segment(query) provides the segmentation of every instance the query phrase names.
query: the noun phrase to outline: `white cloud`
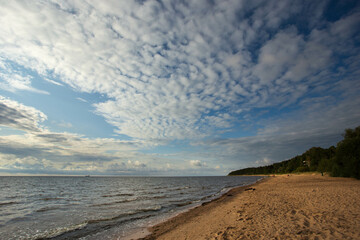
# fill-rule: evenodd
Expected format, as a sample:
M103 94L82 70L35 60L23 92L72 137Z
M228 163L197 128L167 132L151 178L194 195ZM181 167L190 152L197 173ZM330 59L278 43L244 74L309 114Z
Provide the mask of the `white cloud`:
M7 63L13 63L22 67L24 72L35 72L47 81L60 86L66 84L81 92L102 94L107 99L93 104L94 112L116 127L116 133L127 135L141 144L162 143L177 139L199 139L217 136L246 122L257 122L257 110L262 108L297 109L297 117L306 114L323 114L331 118L338 108L331 104L329 111L319 108L333 103L335 97L340 96L345 100L338 106L349 102L349 90L355 103L360 98L354 93L359 92L358 75L359 49L356 43L356 27L360 19L356 10L335 22L327 22L322 13L328 1L305 2L301 1L193 1L186 3L175 1L74 1L38 1L31 3L19 0L3 2L0 11L0 43L0 69L14 69ZM239 141L251 153L257 154L252 147L271 141L270 133L277 134L284 130L284 143L291 134L292 125L310 132L325 122L310 117L299 124L294 124L295 116L283 121L273 119L259 123L265 127L259 134L258 138L232 139L230 153L234 152ZM6 110L15 112L15 117L1 116L2 125L28 131L42 131L39 124L46 119L46 115L19 104L15 106L7 99ZM10 91L26 90L41 93L47 93L32 86L33 77L13 71L4 71L1 76L0 88ZM94 140L65 135L65 141L75 153L76 141L96 146ZM347 118L336 127L341 128L358 117L358 112L346 107L346 111L341 111ZM98 141L114 146L127 144L103 139ZM136 167L133 152L128 151L132 164ZM17 113L21 105L27 114L23 116ZM47 138L34 135L35 139L51 139L48 134ZM150 163L141 159L138 166ZM301 134L291 140L296 141L303 138ZM90 148L79 146L82 153ZM328 99L318 104L318 99Z
M64 86L64 85L58 82L48 78L44 77L43 79L48 82L58 86Z
M271 164L272 161L268 158L266 157L261 160L259 160L255 161L256 164L261 166L265 166Z
M235 1L219 2L214 5L203 2L193 8L181 3L173 4L169 2L160 3L153 1L147 1L142 4L134 2L130 4L98 2L53 3L49 2L40 2L26 6L22 3L13 1L4 4L2 12L3 34L0 40L4 47L1 52L8 59L46 76L48 70L60 76L62 81L81 91L102 93L110 97L110 101L94 104L97 113L105 117L108 122L118 128L118 133L141 139L168 139L200 137L211 134L216 129L231 126L233 120L217 111L227 108L230 114L234 114L245 109L237 104L242 103L256 106L261 101L267 101L271 98L262 93L254 81L245 80L254 65L248 45L257 39L262 39L267 28L274 28L293 13L300 11L297 4L291 6L285 1L278 3L266 3L262 11L256 3L246 6ZM283 50L283 61L278 62L278 67L269 69L274 73L267 71L262 61L271 56L263 51L261 58L262 69L257 72L261 79L271 77L275 78L292 56L288 54L292 46L298 46L289 40L288 48ZM239 21L238 14L257 9L251 17L252 21ZM280 91L286 92L287 86L281 86ZM294 33L291 39L302 39ZM198 128L202 123L209 127ZM284 12L279 9L291 9ZM203 117L212 112L211 116Z
M0 170L8 170L10 169L14 171L34 170L35 169L38 171L49 170L53 170L53 168L52 164L48 161L44 159L37 159L36 157L30 156L19 158L14 155L10 154L4 154L0 153Z
M11 65L5 63L1 63L3 64L0 64L0 89L11 92L22 91L28 91L41 94L46 94L46 95L50 94L46 91L37 89L31 86L31 82L32 78L30 75L23 75L25 74L18 72L20 71L14 71L11 69ZM0 63L2 59L0 57Z
M78 100L82 102L83 102L87 103L88 101L82 98L78 97L79 98L75 98Z
M279 79L284 72L293 64L294 59L296 59L301 50L302 46L300 46L305 44L301 36L297 35L297 33L293 31L288 32L282 32L278 33L275 37L267 42L260 50L259 58L257 66L254 67L254 73L260 80L264 85L268 85L272 81Z
M190 160L190 165L196 167L205 167L207 166L206 162L203 162L199 160Z
M11 172L19 170L24 173L43 173L47 171L51 173L82 174L89 172L96 174L117 174L125 172L135 174L138 169L145 169L148 165L143 161L152 161L152 157L137 152L137 149L144 146L141 142L133 141L123 141L107 138L102 138L90 139L76 134L66 133L59 133L44 131L40 133L28 133L24 135L18 135L0 136L0 151L3 157L0 163L0 170ZM155 163L153 169L159 168ZM46 162L46 168L42 165ZM141 162L135 159L142 159ZM148 168L149 172L153 168ZM116 170L113 166L117 166Z
M61 122L53 122L58 126L64 128L72 128L73 126L71 123L63 121L59 121Z

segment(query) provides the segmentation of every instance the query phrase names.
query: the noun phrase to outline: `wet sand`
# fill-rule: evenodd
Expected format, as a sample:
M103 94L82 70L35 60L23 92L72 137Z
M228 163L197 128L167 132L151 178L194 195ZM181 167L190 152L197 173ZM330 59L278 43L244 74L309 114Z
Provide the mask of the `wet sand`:
M360 181L354 179L338 178L316 175L281 175L267 178L253 185L234 189L218 199L179 215L148 229L153 233L141 239L162 239L166 240L177 239L210 239L299 239L360 239Z

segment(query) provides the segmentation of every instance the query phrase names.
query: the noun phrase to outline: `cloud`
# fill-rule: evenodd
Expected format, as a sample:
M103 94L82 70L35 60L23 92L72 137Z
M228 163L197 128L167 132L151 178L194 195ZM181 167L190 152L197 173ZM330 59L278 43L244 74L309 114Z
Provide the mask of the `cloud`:
M141 162L137 160L133 162L134 161L128 160L128 166L134 167L137 168L139 167L142 168L146 167L146 164L142 163Z
M63 121L56 124L59 126L65 128L71 128L74 126L70 123L66 122Z
M78 97L79 98L75 98L78 100L82 102L83 102L87 103L88 101L82 98Z
M96 112L117 128L117 133L140 139L173 139L202 137L231 126L235 120L223 114L224 109L233 116L254 107L275 106L282 103L291 103L305 95L309 84L313 81L310 77L329 66L334 45L327 45L317 41L315 35L328 36L327 29L331 29L333 39L350 37L350 28L343 27L357 21L352 14L348 20L342 19L322 30L314 29L308 37L297 31L295 26L286 27L286 23L296 15L304 14L318 18L325 1L310 8L311 3L280 1L268 1L246 4L233 1L194 4L148 1L140 3L134 2L130 4L98 2L87 3L83 2L65 3L40 2L30 5L9 1L2 8L2 34L0 41L3 47L1 51L4 58L35 71L45 77L52 74L58 75L63 82L82 92L97 92L108 96L108 101L95 103ZM305 25L314 27L314 23L304 21ZM311 9L317 9L317 13L312 14ZM253 48L254 43L261 47Z
M38 159L34 157L30 156L19 158L14 155L8 154L2 154L1 152L0 157L0 172L6 170L6 171L11 170L15 172L24 172L36 170L38 172L46 172L53 171L55 170L51 162L47 160L43 159Z
M19 170L19 172L28 173L45 173L46 171L65 174L82 174L87 172L94 174L118 174L125 172L136 174L137 169L143 169L148 165L135 159L141 159L144 161L152 161L151 157L145 155L137 152L140 147L143 147L142 143L133 141L123 141L107 138L102 138L90 139L76 134L48 132L45 131L40 133L30 133L23 135L0 136L0 151L3 156L3 160L0 164L0 168L4 171L13 172ZM41 167L45 161L48 168ZM117 170L111 166L117 165ZM31 165L29 161L31 155Z
M150 160L146 156L137 152L137 149L142 148L147 145L140 141L124 141L111 138L97 138L91 139L78 134L63 132L54 132L50 131L41 125L47 118L45 114L38 110L32 107L26 106L15 101L2 97L0 99L0 125L10 128L23 131L23 134L0 136L0 154L1 152L0 170L10 172L33 173L59 173L74 174L83 173L88 171L100 174L117 173L109 166L126 161L132 164L125 165L124 169L133 172L138 168L145 168L146 164L134 159L141 158L145 160Z
M44 80L55 85L60 86L64 86L64 85L58 82L51 79L45 78L43 78Z
M37 132L42 131L43 128L39 124L47 119L47 116L40 111L32 107L26 106L17 102L4 97L0 95L0 125L20 130L29 131L33 131Z
M190 165L196 167L205 167L208 165L204 162L199 161L201 160L190 160Z
M250 166L267 165L272 162L277 162L289 159L304 152L313 146L327 148L335 144L341 140L345 128L356 128L359 124L360 113L355 111L353 114L348 114L360 104L360 99L356 98L352 98L336 103L331 99L326 98L324 99L314 99L302 103L303 107L302 111L295 111L259 120L258 124L265 127L258 129L257 135L237 138L230 138L210 139L206 141L197 141L192 144L204 147L203 153L201 157L213 158L228 166L233 166L233 170Z
M264 159L255 161L256 164L261 166L265 166L271 164L272 161L269 159L265 157Z
M31 82L32 78L30 75L25 75L22 73L18 71L13 71L11 65L6 63L2 63L1 65L0 63L0 89L11 92L22 91L28 91L36 93L49 95L50 94L46 91L37 89L31 86ZM1 57L0 61L2 61Z
M4 2L0 10L0 56L0 67L2 71L0 88L7 91L25 90L40 93L47 93L32 86L33 73L54 84L71 86L75 91L101 94L105 98L93 103L94 113L99 115L116 128L115 132L130 137L134 142L119 142L106 139L96 140L66 133L33 134L44 130L39 124L47 119L44 113L2 98L2 108L13 116L4 113L0 120L2 125L27 131L31 134L23 138L31 138L55 148L58 155L75 154L79 159L107 159L108 153L96 152L96 147L105 144L110 152L118 144L121 148L169 143L174 140L209 142L211 146L226 146L228 153L222 151L217 155L223 160L251 154L258 160L268 156L272 160L287 156L306 147L307 133L326 145L336 140L340 129L355 125L359 112L353 103L359 102L359 47L357 41L359 34L356 27L359 23L359 7L355 8L335 20L326 19L327 1L217 1L193 1L189 2L169 1L133 1L129 2L113 1L83 1L67 2L41 1L30 4L21 0ZM230 131L240 133L245 125L261 127L256 136L216 140ZM134 166L136 153L128 149L125 155L130 158ZM287 150L290 142L300 144L298 150ZM51 141L63 144L60 148L51 145ZM270 116L275 108L278 118ZM322 116L326 116L331 120L329 125ZM94 158L84 152L94 153ZM149 162L141 162L149 168ZM284 151L280 155L274 151Z

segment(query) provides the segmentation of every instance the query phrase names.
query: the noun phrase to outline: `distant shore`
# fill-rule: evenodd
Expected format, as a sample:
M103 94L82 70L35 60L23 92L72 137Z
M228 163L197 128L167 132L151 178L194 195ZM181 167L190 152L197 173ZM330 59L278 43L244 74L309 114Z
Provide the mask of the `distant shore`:
M307 175L280 175L266 178L257 183L250 186L235 188L220 198L172 218L164 222L149 228L150 234L143 238L137 238L146 240L155 239L264 239L274 238L279 239L360 239L360 180L344 178L333 178L317 174Z

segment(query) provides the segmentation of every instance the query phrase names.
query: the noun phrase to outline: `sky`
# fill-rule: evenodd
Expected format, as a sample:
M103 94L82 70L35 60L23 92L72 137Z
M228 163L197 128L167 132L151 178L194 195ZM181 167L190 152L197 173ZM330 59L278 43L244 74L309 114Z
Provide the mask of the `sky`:
M0 175L26 175L30 174L51 175L137 175L170 176L193 175L226 175L229 171L279 162L296 156L315 146L327 148L341 140L344 129L360 126L360 2L355 0L330 1L286 0L195 0L185 1L103 0L70 1L62 0L0 0Z

